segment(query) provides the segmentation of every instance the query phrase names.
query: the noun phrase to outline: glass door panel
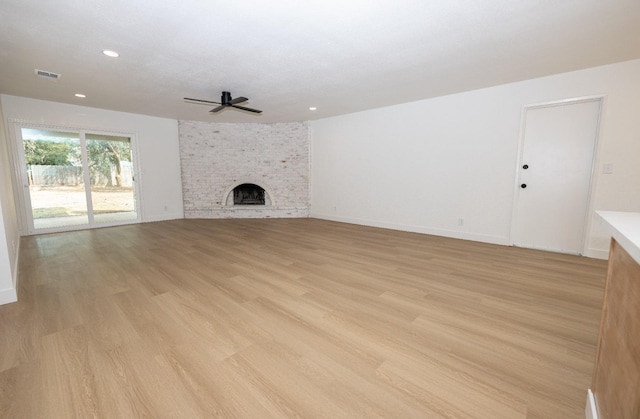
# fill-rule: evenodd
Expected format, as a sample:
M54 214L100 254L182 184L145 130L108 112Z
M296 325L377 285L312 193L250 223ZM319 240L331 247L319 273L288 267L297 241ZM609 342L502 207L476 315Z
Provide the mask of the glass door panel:
M127 137L87 133L85 134L93 216L95 223L111 223L123 221L131 221L137 219L131 146L131 139Z
M42 129L21 128L27 174L31 213L35 230L84 225L89 223L84 176L81 141L78 133L54 131Z
M96 223L111 223L121 221L137 220L136 204L134 186L133 168L131 156L131 139L127 137L93 134L85 134L87 149L87 155L91 192L91 201L93 209L93 218Z

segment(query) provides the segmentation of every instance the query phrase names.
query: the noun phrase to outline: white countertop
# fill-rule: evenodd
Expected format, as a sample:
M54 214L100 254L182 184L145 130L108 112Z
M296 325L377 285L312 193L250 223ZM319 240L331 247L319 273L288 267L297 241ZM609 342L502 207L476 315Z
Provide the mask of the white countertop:
M606 223L610 234L627 252L636 262L640 264L640 213L634 212L595 211Z

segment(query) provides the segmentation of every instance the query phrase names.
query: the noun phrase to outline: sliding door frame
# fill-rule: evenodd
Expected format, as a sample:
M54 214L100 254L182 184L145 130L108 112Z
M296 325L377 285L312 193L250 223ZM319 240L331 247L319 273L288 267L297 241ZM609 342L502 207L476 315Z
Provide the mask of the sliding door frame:
M88 229L138 223L142 220L141 181L136 134L135 133L63 126L40 124L25 121L13 120L13 141L10 141L10 153L13 161L15 178L15 189L16 207L22 235L29 235ZM26 160L22 132L22 128L56 131L78 134L81 146L83 171L88 220L88 224L36 229L34 225L31 198L29 188L29 183L26 171ZM90 176L88 168L88 156L86 134L126 137L130 139L131 161L133 169L133 197L135 204L136 218L122 221L96 223L94 218Z

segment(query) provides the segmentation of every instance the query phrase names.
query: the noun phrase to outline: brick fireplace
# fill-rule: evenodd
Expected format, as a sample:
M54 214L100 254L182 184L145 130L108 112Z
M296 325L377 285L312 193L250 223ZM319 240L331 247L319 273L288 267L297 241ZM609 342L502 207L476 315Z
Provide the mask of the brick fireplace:
M265 189L260 186L253 183L242 183L234 188L232 192L226 200L226 204L239 205L266 205L266 196Z
M309 217L309 130L308 123L248 124L211 123L191 121L179 121L179 134L184 207L185 218L276 218ZM240 204L235 198L243 198L245 202Z

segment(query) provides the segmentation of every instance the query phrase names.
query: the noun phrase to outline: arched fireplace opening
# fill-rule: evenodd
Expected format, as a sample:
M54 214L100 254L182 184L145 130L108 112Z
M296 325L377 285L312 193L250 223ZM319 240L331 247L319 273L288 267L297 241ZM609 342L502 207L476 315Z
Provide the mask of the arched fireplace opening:
M233 189L233 205L265 205L265 189L257 185L249 183L244 183L237 186Z

